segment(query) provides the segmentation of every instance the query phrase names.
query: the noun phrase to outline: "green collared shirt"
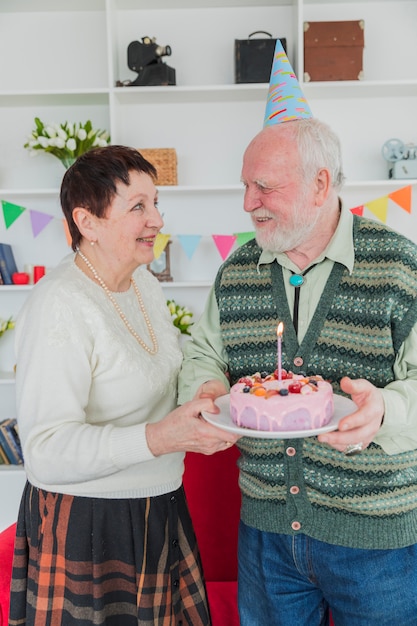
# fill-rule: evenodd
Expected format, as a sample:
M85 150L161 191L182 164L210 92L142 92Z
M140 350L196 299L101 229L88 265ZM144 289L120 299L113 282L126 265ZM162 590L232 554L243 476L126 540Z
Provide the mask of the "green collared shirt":
M385 404L384 423L374 439L389 455L417 449L417 323L400 348L394 367L395 380L382 390ZM192 330L192 340L186 343L184 349L184 361L179 380L179 402L182 403L192 398L200 385L209 379L220 379L228 388L229 384L226 375L228 368L228 360L222 341L217 303L213 287L209 295L204 312ZM348 209L342 207L340 218L336 231L323 253L312 262L314 266L306 276L300 294L298 322L298 339L300 343L306 332L329 276L335 262L341 263L352 273L355 257L352 232L353 216ZM294 288L288 283L292 273L299 273L299 268L293 264L285 253L276 254L264 251L260 255L258 265L271 263L276 260L282 267L286 293L290 310L292 311L294 299ZM308 279L314 276L314 281Z

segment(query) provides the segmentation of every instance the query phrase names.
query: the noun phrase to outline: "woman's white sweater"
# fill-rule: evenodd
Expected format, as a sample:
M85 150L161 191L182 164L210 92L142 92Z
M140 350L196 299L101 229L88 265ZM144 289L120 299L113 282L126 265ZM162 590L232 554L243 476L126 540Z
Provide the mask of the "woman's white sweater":
M112 498L132 498L159 495L178 488L182 481L183 453L177 453L154 457L148 447L145 434L146 423L159 421L176 406L177 376L183 358L178 343L178 332L173 326L162 289L157 279L144 268L139 268L134 276L156 335L159 348L156 355L150 355L130 333L104 290L84 274L75 264L72 253L37 283L21 311L16 324L16 372L17 416L27 476L31 484L50 491L82 496ZM151 347L151 340L133 288L126 292L113 294L129 322L147 345Z

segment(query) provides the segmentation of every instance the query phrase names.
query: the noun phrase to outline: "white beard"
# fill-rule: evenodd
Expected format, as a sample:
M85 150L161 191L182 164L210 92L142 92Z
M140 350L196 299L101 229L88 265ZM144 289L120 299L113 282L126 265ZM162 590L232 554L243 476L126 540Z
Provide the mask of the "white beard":
M305 204L303 199L294 205L292 215L291 223L281 226L276 216L263 209L255 210L251 215L256 231L256 240L258 244L262 249L276 253L288 252L295 249L305 242L314 229L319 218L319 212L317 212L313 219L309 221L306 220ZM273 229L267 232L262 229L257 230L256 217L271 217L275 225Z

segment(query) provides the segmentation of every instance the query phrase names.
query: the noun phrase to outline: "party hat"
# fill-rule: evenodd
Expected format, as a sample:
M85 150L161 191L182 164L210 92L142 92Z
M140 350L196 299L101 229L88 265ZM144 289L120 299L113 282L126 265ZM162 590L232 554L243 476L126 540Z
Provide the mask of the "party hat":
M264 126L272 125L296 119L306 119L312 117L312 113L301 89L296 76L287 57L283 47L279 39L277 39L273 60L264 122Z

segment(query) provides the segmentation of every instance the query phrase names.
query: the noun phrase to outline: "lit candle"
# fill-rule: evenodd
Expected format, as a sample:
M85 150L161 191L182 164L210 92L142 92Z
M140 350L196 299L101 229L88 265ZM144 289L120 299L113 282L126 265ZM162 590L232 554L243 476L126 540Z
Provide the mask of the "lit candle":
M278 365L277 363L278 371L278 380L281 381L282 379L282 340L283 328L283 324L284 323L280 322L277 327L277 339Z

